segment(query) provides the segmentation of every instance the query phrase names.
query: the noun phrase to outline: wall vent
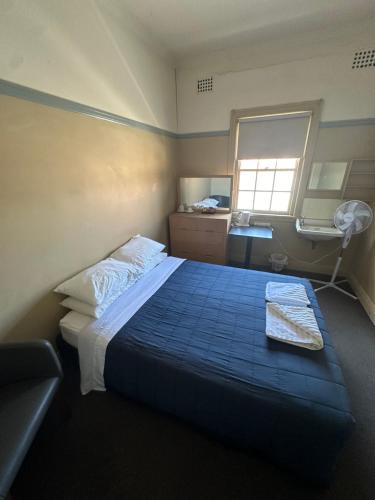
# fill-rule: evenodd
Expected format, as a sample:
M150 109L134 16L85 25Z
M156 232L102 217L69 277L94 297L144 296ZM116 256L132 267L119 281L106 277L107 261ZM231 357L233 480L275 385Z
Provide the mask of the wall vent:
M200 79L197 82L197 91L198 93L209 92L213 91L213 78L211 75L211 77Z
M375 67L375 50L365 50L367 51L363 51L355 52L354 59L352 65L352 69L360 69L370 67Z

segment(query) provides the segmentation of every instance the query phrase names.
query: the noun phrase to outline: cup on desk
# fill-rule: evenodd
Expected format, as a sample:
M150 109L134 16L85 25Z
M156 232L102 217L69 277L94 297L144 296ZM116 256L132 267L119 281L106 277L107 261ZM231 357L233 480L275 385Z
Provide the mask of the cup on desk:
M232 222L234 226L249 226L251 214L249 211L240 211L232 214Z

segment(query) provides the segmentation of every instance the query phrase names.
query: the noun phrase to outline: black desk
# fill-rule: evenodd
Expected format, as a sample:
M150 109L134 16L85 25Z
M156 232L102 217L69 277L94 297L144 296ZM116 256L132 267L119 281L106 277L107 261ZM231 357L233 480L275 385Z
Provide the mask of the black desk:
M273 233L273 227L247 226L234 226L230 229L229 234L230 236L246 238L246 253L244 265L246 268L250 267L251 258L252 244L253 238L272 239Z

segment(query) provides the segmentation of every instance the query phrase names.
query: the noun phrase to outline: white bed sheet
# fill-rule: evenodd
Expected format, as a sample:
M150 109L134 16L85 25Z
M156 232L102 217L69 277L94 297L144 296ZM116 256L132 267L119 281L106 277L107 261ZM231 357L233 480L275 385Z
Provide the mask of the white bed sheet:
M87 325L93 321L92 317L79 313L75 311L70 311L60 320L59 325L60 329L63 339L73 347L78 348L78 338L80 333Z
M108 308L100 318L93 321L86 327L81 332L78 338L78 347L81 376L81 390L82 394L86 394L92 390L105 391L104 376L104 369L106 349L109 342L126 323L142 306L164 283L169 277L182 263L185 259L173 257L167 257L164 261L148 273L130 288L128 289L112 304Z

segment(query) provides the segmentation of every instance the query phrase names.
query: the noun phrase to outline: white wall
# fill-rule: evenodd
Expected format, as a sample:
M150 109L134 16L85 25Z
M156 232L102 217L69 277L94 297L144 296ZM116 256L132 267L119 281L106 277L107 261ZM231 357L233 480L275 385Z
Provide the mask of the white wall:
M372 224L367 231L356 237L358 240L358 251L352 255L350 279L351 283L361 302L375 326L375 220ZM374 201L371 206L375 214L375 204Z
M8 0L0 3L0 78L14 82L149 124L172 131L176 129L175 85L174 69L166 56L153 40L149 39L129 16L119 0L81 0L77 1L47 0Z
M304 198L301 214L303 217L315 219L325 219L332 220L336 210L338 206L342 203L342 199L330 199L308 198Z
M357 35L354 40L347 43L336 44L334 50L327 47L326 53L304 59L301 55L294 60L278 64L274 62L268 66L261 68L261 53L256 53L255 48L247 61L242 51L238 51L239 56L233 51L229 54L222 53L220 58L217 53L197 58L196 63L189 59L189 64L178 69L178 131L184 133L206 131L225 130L229 128L230 110L308 100L324 99L322 121L330 121L348 119L369 118L375 116L375 67L354 71L351 66L355 50L375 49L375 24L371 23L372 28L366 25L367 30ZM196 79L214 75L214 92L210 93L196 94ZM279 60L285 59L285 54L280 53Z

